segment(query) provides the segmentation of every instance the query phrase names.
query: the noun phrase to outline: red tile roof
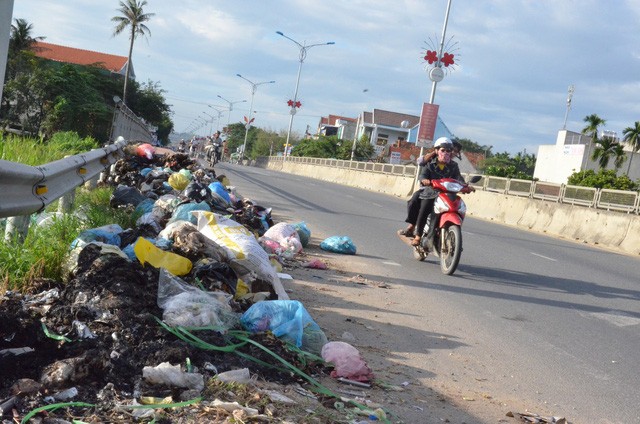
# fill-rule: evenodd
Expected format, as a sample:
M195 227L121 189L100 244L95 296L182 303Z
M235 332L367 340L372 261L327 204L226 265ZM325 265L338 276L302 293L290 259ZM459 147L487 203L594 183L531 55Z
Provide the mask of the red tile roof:
M68 47L37 41L33 50L36 56L51 60L65 63L69 63L81 65L97 65L115 73L124 74L127 61L127 57Z

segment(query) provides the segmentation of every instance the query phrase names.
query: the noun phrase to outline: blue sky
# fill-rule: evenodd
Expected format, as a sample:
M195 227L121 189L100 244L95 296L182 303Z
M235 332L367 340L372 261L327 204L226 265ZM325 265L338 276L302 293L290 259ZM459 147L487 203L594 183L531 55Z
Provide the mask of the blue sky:
M257 126L286 133L289 123L287 100L294 98L299 50L294 43L276 34L277 30L302 43L312 44L334 41L336 45L312 47L302 67L298 96L303 105L294 117L293 130L301 135L308 126L315 133L320 117L332 114L354 117L361 111L375 108L419 115L422 103L430 101L431 87L422 57L427 47L440 41L448 0L181 0L149 0L144 11L156 14L148 24L152 36L137 39L132 60L138 80L159 82L172 109L176 132L189 128L196 118L217 114L206 105L228 105L216 96L220 95L231 101L248 100L235 105L230 118L235 123L249 112L251 84L237 77L238 73L255 82L275 80L275 84L259 85L253 101ZM557 132L564 124L568 85L576 87L566 128L578 132L584 127L583 118L594 112L607 121L606 129L620 133L640 118L640 0L452 0L445 40L455 56L457 64L437 86L434 103L440 104L440 116L454 134L493 147L493 152L537 152L538 145L555 143ZM47 42L126 56L129 43L127 35L112 36L114 25L111 21L120 4L115 0L67 0L59 2L39 0L15 0L13 18L23 18L34 25L33 36L45 36ZM220 118L220 128L228 122L226 113Z

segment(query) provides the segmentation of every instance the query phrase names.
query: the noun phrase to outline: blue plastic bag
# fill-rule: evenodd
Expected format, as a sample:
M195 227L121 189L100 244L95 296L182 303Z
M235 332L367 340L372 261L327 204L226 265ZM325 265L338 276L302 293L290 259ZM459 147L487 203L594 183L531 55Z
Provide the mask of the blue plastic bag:
M346 236L333 236L326 239L320 244L320 248L324 250L333 252L337 253L348 254L356 255L356 247L353 243L350 237Z
M209 188L212 192L217 194L224 199L227 203L231 203L231 198L229 193L224 187L221 182L217 181L215 181L208 185Z
M140 216L150 212L152 212L154 204L155 204L155 200L151 199L146 199L139 203L136 207L134 211L134 214L139 214Z
M301 302L293 300L272 300L270 301L261 301L251 306L241 317L241 322L244 328L253 333L270 330L275 336L292 343L304 350L311 353L320 354L323 346L328 342L324 333L311 317L304 307Z
M87 244L93 242L100 242L117 246L120 246L121 239L120 235L124 230L117 224L112 224L83 231L78 236L71 244L71 249L78 247L83 247Z
M210 212L211 210L210 206L205 202L201 202L199 203L188 203L180 205L173 212L172 216L168 222L168 224L181 220L188 221L193 224L197 224L197 219L190 213L193 211L205 211Z
M307 226L305 222L298 222L300 223L296 223L292 224L296 230L300 238L301 243L303 247L307 247L308 244L310 240L311 232Z

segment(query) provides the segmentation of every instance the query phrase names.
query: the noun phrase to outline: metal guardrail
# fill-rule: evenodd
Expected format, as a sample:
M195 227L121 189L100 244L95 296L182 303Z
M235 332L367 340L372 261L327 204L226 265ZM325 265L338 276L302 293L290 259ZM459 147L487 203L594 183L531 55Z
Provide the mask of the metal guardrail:
M472 185L483 190L503 194L589 207L622 212L640 214L640 192L592 188L538 181L523 180L481 175L481 179ZM416 165L399 165L343 160L288 156L285 161L291 162L351 169L361 171L390 174L407 177L415 177L417 170ZM265 164L270 161L281 162L285 159L281 156L272 156L258 159L258 163ZM469 174L468 177L477 174Z
M48 205L72 190L95 177L106 168L117 161L122 154L122 149L127 143L123 139L111 145L84 153L72 156L39 166L30 166L0 159L0 218L27 215L41 211Z

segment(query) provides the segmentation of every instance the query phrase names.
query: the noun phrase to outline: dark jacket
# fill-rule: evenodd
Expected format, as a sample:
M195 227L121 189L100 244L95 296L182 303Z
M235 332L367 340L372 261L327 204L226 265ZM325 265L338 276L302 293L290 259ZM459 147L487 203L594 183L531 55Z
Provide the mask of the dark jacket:
M441 169L438 165L437 157L435 158L422 167L419 177L419 181L424 179L435 180L433 179L452 178L461 182L465 182L461 174L457 163L452 160ZM419 198L424 199L432 199L438 197L438 191L429 186L423 188Z

